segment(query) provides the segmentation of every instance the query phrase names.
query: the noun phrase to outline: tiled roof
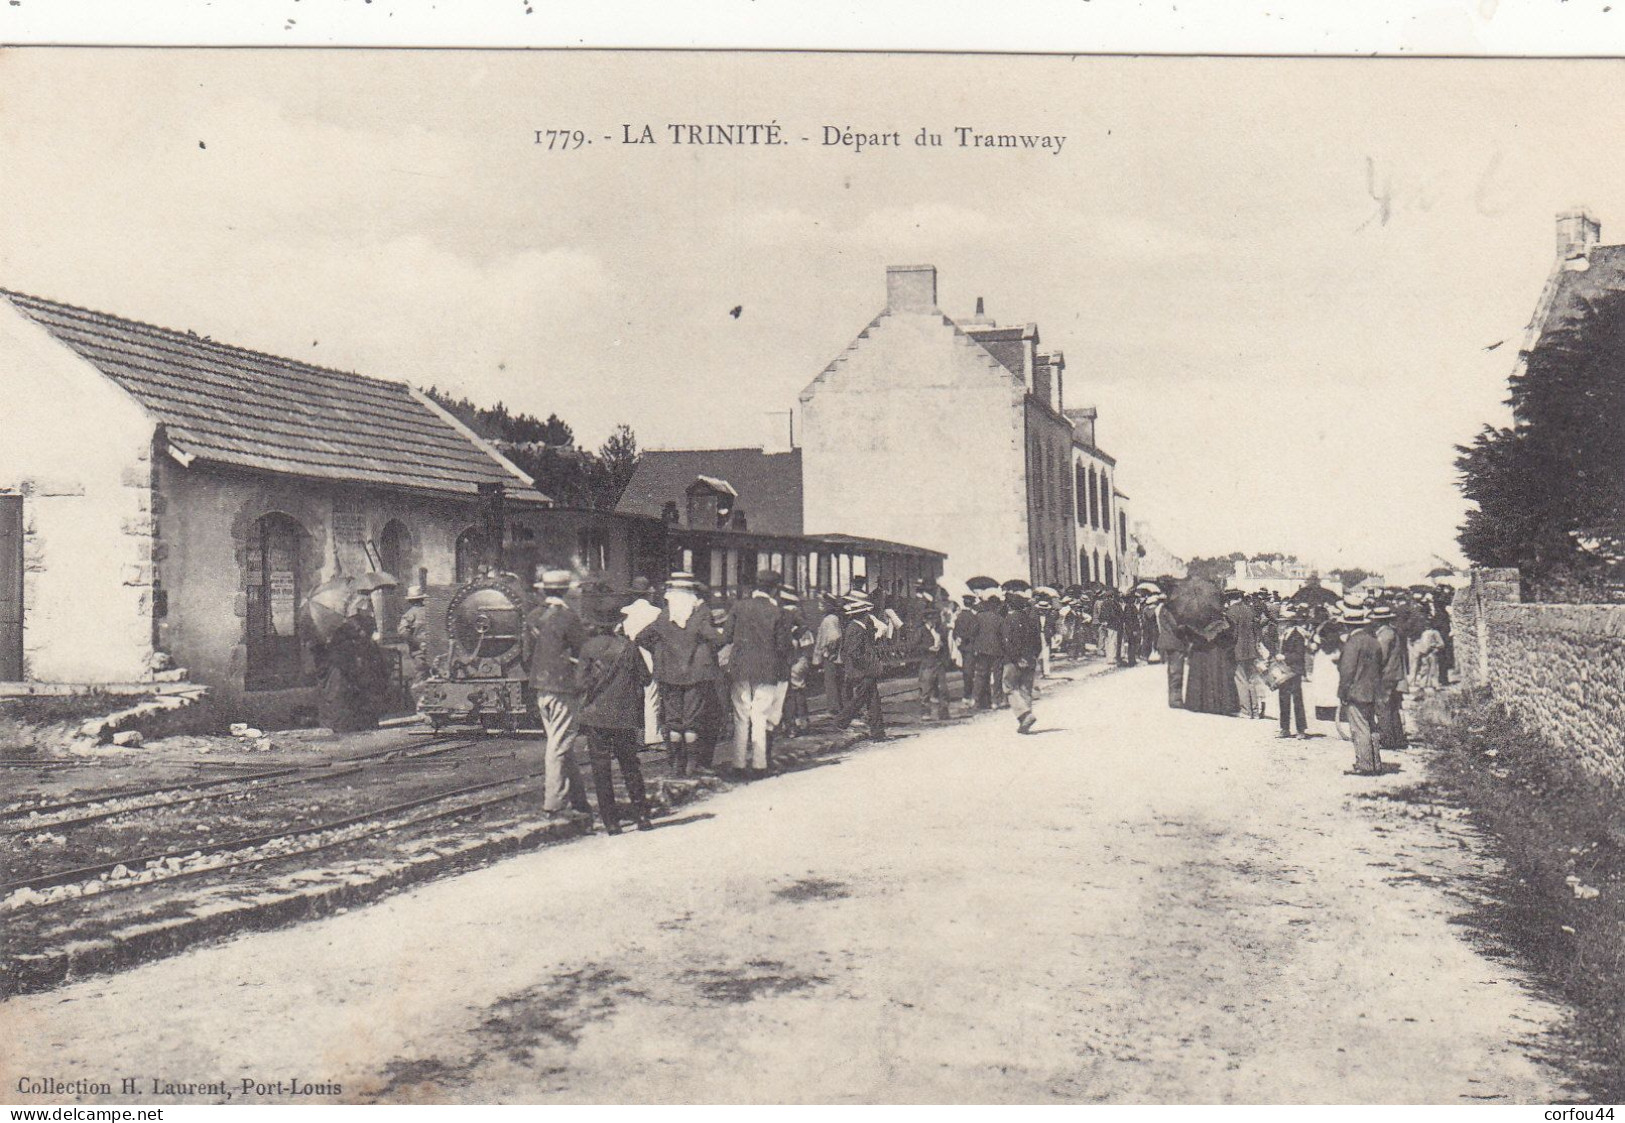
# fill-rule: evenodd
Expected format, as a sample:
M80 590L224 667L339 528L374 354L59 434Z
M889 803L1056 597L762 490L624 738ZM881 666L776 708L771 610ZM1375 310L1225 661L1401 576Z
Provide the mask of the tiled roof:
M302 476L466 494L485 481L506 483L519 499L545 500L514 465L406 384L361 376L225 345L200 337L1 289L0 296L130 394L164 426L168 443L182 458Z
M667 502L676 502L679 512L685 512L687 488L702 476L724 481L738 494L737 507L745 512L749 533L798 536L802 534L802 466L800 450L769 454L758 448L696 450L651 450L641 454L635 473L622 494L617 507L618 512L659 517Z

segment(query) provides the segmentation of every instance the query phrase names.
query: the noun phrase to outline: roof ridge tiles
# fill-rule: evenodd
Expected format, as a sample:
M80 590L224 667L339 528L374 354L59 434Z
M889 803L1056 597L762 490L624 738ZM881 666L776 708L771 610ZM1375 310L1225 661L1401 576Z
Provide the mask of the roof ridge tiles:
M233 353L253 356L280 364L290 365L314 372L386 386L406 386L404 381L378 377L321 365L234 344L224 343L193 332L129 319L115 314L0 287L0 297L39 305L96 321L106 322L131 329L137 333L176 340Z

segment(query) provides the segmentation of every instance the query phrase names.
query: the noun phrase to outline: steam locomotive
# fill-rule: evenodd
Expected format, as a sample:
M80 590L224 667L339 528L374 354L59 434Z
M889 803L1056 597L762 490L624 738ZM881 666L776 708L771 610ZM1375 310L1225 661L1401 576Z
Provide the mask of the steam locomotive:
M444 608L446 650L434 660L432 675L415 687L417 711L437 730L449 725L466 725L516 732L529 710L528 684L523 661L523 627L531 600L520 579L510 573L480 575L454 590Z

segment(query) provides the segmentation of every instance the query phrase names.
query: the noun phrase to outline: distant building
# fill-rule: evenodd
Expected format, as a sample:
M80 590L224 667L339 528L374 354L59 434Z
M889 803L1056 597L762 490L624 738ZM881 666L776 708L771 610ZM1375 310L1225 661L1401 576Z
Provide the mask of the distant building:
M8 389L0 415L0 680L94 684L145 681L155 652L164 651L228 713L259 725L291 724L314 715L314 671L307 651L306 597L328 578L383 570L401 583L392 597L381 596L381 624L389 632L405 585L421 575L442 586L467 577L494 555L486 537L495 489L503 490L504 562L518 573L547 562L622 581L660 565L659 522L555 507L523 472L424 395L404 384L324 368L22 294L0 291L0 375Z
M924 547L839 533L803 534L804 491L801 449L770 450L747 448L645 451L616 508L622 513L660 517L666 524L670 569L689 571L726 596L747 591L761 567L781 572L787 582L804 591L844 593L857 586L903 596L916 580L939 580L944 565L943 553Z
M1131 540L1136 542L1139 555L1139 574L1142 579L1151 579L1163 576L1182 578L1188 574L1186 561L1174 554L1156 538L1145 520L1138 520L1132 525Z
M1093 411L1066 410L1063 353L1044 350L1036 324L1000 325L987 316L980 300L974 316L957 322L939 309L934 265L888 267L885 307L800 395L808 532L846 528L853 532L932 545L948 554L946 578L955 585L977 574L1059 585L1093 577L1121 585L1122 557L1114 491L1115 461L1094 446ZM1087 432L1080 437L1078 417L1088 413Z

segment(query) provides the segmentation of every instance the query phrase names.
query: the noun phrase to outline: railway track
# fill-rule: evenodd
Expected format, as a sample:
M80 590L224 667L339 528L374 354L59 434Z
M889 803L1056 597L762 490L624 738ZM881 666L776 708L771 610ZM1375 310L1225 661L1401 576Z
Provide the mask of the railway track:
M244 774L134 788L52 803L10 807L0 812L0 824L22 822L21 826L0 826L0 837L51 829L72 828L139 811L170 808L243 794L352 776L369 768L398 763L414 763L472 746L477 740L449 735L410 749L393 748L314 765L293 765ZM63 813L88 808L107 808L74 818L52 818ZM127 800L144 801L126 805Z
M283 826L178 854L185 844L16 879L0 885L0 909L47 907L91 896L241 868L297 860L340 846L458 816L477 816L533 792L539 774L527 772L426 794L316 823ZM239 775L161 785L0 812L0 821L21 824L0 828L0 838L50 831L65 831L143 812L160 811L246 795L259 796L300 785L352 778L375 770L392 770L470 748L489 739L484 733L442 735L408 748L389 748L315 766L292 766ZM894 708L918 696L918 683L912 676L900 676L880 683L882 702ZM955 674L948 683L950 700L955 700L961 679ZM820 699L811 714L828 714ZM125 800L136 800L133 805L107 806Z
M103 862L15 881L0 886L0 902L20 893L34 893L60 887L81 886L81 893L22 903L43 906L84 897L83 886L100 885L91 895L252 865L289 860L391 831L397 831L451 816L478 812L516 799L532 791L536 774L528 773L423 796L339 819L235 839L178 858L170 850ZM452 800L454 805L424 815L401 818L411 811ZM515 788L506 794L470 801L461 798L503 787ZM274 844L307 838L317 839L309 845L268 849Z

